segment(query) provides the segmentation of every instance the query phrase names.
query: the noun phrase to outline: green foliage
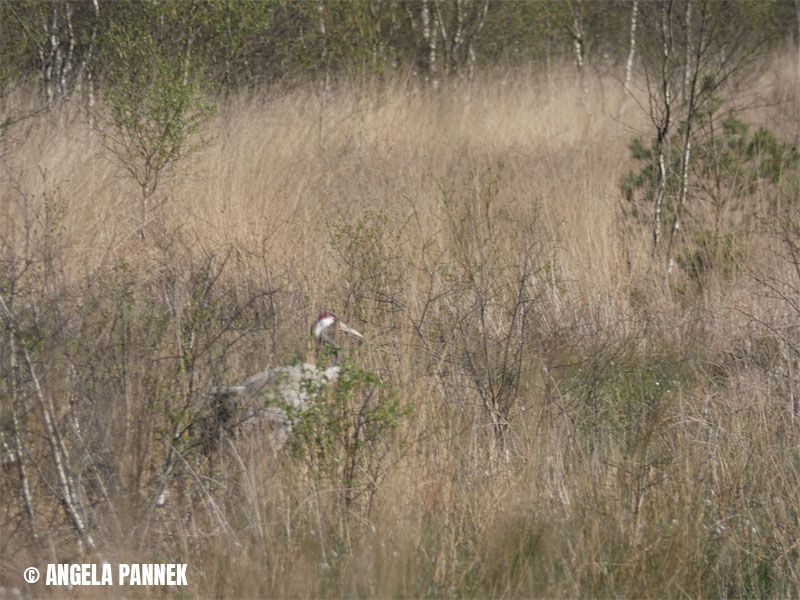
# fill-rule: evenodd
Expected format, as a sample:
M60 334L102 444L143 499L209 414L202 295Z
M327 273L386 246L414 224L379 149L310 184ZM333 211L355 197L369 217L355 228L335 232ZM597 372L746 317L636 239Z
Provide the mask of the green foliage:
M140 69L124 70L118 83L108 87L105 97L116 124L130 139L134 150L151 169L157 171L180 157L188 137L198 129L201 122L211 109L210 105L195 97L191 87L181 82L181 71L169 62L156 55L152 55L147 70ZM125 58L126 53L121 54L120 59L130 64L145 60L146 49L136 48L137 58Z
M748 125L732 114L719 119L722 130L714 129L714 114L708 116L703 124L703 136L697 152L698 160L697 170L704 178L713 179L716 187L736 196L746 196L754 193L766 184L780 185L786 175L797 172L800 162L800 153L787 142L782 142L774 133L763 127L751 133Z
M718 234L706 229L695 234L691 242L684 247L682 254L678 256L677 262L688 275L691 281L702 287L711 273L717 273L726 279L733 277L737 270L737 262L742 256L741 250L737 248L735 236L731 233Z
M583 401L576 405L574 418L588 440L595 439L598 434L609 434L612 439L624 441L626 453L632 452L646 440L679 385L690 380L691 376L674 356L637 356L621 351L612 357L602 353L573 373L565 375L564 384L577 397L582 397Z
M92 32L96 22L92 2L5 0L0 3L0 99L4 99L7 92L17 84L30 82L37 78L42 85L41 91L45 92L45 84L50 86L50 92L63 98L69 97L85 73L78 66L88 60L92 43ZM62 82L66 87L60 88Z
M185 59L187 47L195 64L201 64L207 76L208 90L230 92L242 87L278 81L312 79L321 75L337 77L379 75L406 66L425 76L427 46L421 26L421 1L336 0L297 2L286 0L124 0L100 3L96 14L92 2L3 0L0 4L3 33L0 38L0 96L13 84L42 78L48 64L52 66L57 47L69 64L65 94L77 87L90 72L96 85L114 84L115 66L104 50L117 43L120 30L132 31L137 39L157 38L163 57ZM603 56L621 62L627 49L630 13L629 2L602 3L561 0L485 3L481 0L432 0L429 5L442 74L462 74L473 64L505 65L572 57L577 34L588 59ZM709 8L719 14L718 38L739 34L743 46L761 39L781 40L792 32L793 10L786 2L739 2L712 3ZM651 45L657 51L655 37L641 39L638 50L646 56ZM68 60L63 52L71 47Z
M347 221L341 221L331 226L331 240L342 261L354 270L363 272L367 277L376 277L380 278L383 271L381 257L383 253L383 240L386 233L388 218L385 212L369 210L353 224Z
M656 163L658 155L655 140L648 146L641 138L636 137L628 144L631 155L638 163L638 168L624 176L620 184L621 189L624 195L632 205L633 214L647 214L647 209L644 205L651 203L656 191L658 169ZM664 186L672 195L676 194L679 185L680 161L680 137L676 134L672 140L672 151L668 158L667 179Z
M782 142L770 131L762 127L757 130L749 144L746 151L747 158L755 162L755 172L773 183L779 183L786 170L797 169L800 162L800 153L788 143Z
M314 477L331 481L337 489L341 490L345 506L349 508L358 500L364 498L368 507L384 468L383 461L395 432L403 417L409 414L409 409L401 404L396 393L385 385L377 374L357 366L351 359L342 361L339 377L336 384L327 388L326 393L313 398L309 407L301 414L297 415L292 444L294 455L306 461Z
M259 0L206 0L197 6L195 19L193 24L198 40L203 44L196 50L203 64L206 77L213 86L224 91L244 85L252 79L252 66L250 62L265 32L273 26L278 3Z
M639 137L633 139L629 145L630 152L633 158L640 161L652 161L652 150L646 147Z
M155 192L164 171L199 146L193 139L216 108L201 94L198 75L193 66L191 36L168 51L164 51L173 42L169 37L176 31L189 26L174 4L142 2L137 8L142 20L113 22L109 27L101 51L107 74L103 95L109 118L101 122L100 129L110 156L139 186L141 193L139 216L141 233L148 217L148 200Z
M737 247L732 215L755 212L758 201L774 207L787 197L786 189L796 188L800 171L800 153L788 143L780 140L776 134L763 127L751 133L751 128L734 114L722 114L723 101L713 96L698 116L692 138L689 171L689 201L692 205L692 219L683 223L686 233L677 250L676 262L693 282L702 287L710 273L717 272L728 279L736 273L735 265L742 256L741 244ZM629 203L625 206L625 215L643 224L652 224L654 198L657 182L656 145L647 146L640 138L634 138L629 145L631 156L639 166L623 178L619 187ZM681 123L669 141L662 211L663 221L669 223L677 208L681 182L683 137L687 123Z
M650 364L641 364L636 361L626 364L619 364L609 371L609 376L600 387L598 392L608 403L606 407L610 424L621 433L629 449L633 449L641 441L642 437L659 419L665 403L677 387L680 374L673 364L654 361Z

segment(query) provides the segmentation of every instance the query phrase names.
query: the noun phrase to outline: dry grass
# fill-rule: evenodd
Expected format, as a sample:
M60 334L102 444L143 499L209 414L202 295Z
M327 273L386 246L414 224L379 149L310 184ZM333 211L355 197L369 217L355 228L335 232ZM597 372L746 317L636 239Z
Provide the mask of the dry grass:
M36 117L10 131L3 154L9 178L3 182L3 294L14 296L14 308L84 488L84 502L102 557L113 562L187 562L191 597L444 596L725 596L800 596L800 427L796 411L800 382L789 326L798 315L757 280L769 276L798 288L796 266L781 257L769 222L740 234L744 251L734 277L713 276L698 290L680 273L670 287L651 258L647 234L622 218L619 181L632 167L626 143L647 125L631 106L619 121L613 82L599 82L584 104L568 74L545 81L520 72L484 77L471 87L432 96L405 82L336 91L326 99L306 88L267 98L239 97L222 106L209 129L209 143L164 180L144 241L136 235L135 189L106 158L100 141L76 113ZM152 508L175 423L193 419L211 387L309 352L306 329L318 309L333 308L371 339L355 356L356 362L381 375L385 392L408 411L391 437L364 448L363 497L345 506L338 471L286 451L272 457L256 440L239 440L211 464L195 451L175 468L165 508ZM21 568L31 562L77 561L75 540L55 495L52 461L42 438L41 418L32 399L22 417L39 544L34 544L14 462L4 465L0 584L23 588ZM480 391L487 373L498 372L497 351L480 354L480 342L503 340L505 330L521 354L516 391L500 397L508 422L499 441ZM780 99L785 112L752 111L752 118L774 123L797 105L787 58L764 71L764 97ZM524 331L510 324L520 280L527 295ZM3 426L9 420L7 343L3 339ZM475 298L485 298L484 325L473 324ZM23 373L20 395L33 393Z

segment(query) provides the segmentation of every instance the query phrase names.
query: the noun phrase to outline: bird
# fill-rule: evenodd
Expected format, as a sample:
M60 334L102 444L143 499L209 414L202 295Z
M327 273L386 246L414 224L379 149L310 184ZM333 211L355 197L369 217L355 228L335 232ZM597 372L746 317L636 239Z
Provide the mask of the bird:
M272 431L272 446L278 449L287 441L296 418L308 408L311 400L318 395L326 386L335 382L340 375L339 356L340 348L337 344L337 334L342 333L363 341L363 335L343 322L332 312L324 310L318 316L311 328L311 335L315 338L319 364L304 363L267 369L249 377L238 384L213 391L211 397L213 431L218 434L222 428L231 436L242 430L266 425ZM327 367L321 363L328 360Z

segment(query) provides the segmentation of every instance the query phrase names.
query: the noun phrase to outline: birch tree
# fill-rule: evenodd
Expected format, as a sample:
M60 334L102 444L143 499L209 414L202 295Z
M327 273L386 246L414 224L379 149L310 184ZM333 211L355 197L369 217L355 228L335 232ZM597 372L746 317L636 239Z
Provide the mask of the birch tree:
M4 70L11 68L10 61L35 66L42 99L47 107L51 108L80 90L91 73L90 67L99 29L99 0L80 2L65 0L49 2L21 2L9 0L2 3L3 37L11 40L3 45Z
M56 419L52 402L43 389L34 362L28 349L24 344L18 345L19 334L16 320L2 294L0 294L0 314L9 334L9 352L21 355L30 380L34 396L41 412L42 420L45 426L45 437L50 450L57 477L57 487L59 500L76 535L79 554L85 550L94 551L96 546L86 518L86 513L81 501L81 495L70 466L69 455ZM24 497L32 527L34 522L31 496L24 464L21 460L19 465ZM18 434L17 424L15 423L16 442L21 443ZM18 454L22 449L19 445L17 449ZM16 357L12 365L16 366ZM16 421L16 408L14 414Z
M633 0L631 7L631 12L629 34L629 48L626 63L624 85L624 91L626 95L629 93L631 83L633 67L635 56L637 19L638 13L638 0Z
M439 85L439 81L438 50L437 46L438 36L438 30L437 13L431 10L431 2L435 0L422 0L420 15L421 30L422 36L426 46L427 54L427 78L434 90L438 89Z
M685 113L680 168L680 182L678 203L677 207L673 212L673 217L669 240L667 275L671 274L674 267L673 247L676 235L681 228L681 216L685 207L688 191L689 165L690 161L693 126L696 116L695 112L696 108L697 76L699 69L700 54L693 52L692 22L691 21L693 0L687 0L685 5L684 28L685 32L684 41L686 54L684 65L683 94L683 101L685 105ZM704 38L705 28L701 27L698 43L702 46L705 42ZM701 7L701 21L705 19L707 3L703 1Z
M475 40L483 28L489 9L489 0L455 0L451 2L444 2L440 0L434 3L436 11L436 21L443 44L446 72L449 75L453 74L468 75L476 59Z
M742 1L724 5L710 0L660 0L643 5L642 18L651 43L644 70L648 96L646 108L653 133L649 149L639 146L633 150L636 157L652 162L642 174L651 187L646 197L652 199L651 226L653 256L663 258L668 277L674 271L676 250L683 227L684 218L692 199L692 167L695 145L703 134L697 127L702 123L713 123L720 105L724 102L724 87L733 80L745 78L771 36L767 27L753 26L766 17L762 6Z
M667 176L666 156L668 152L668 145L672 124L673 96L673 73L674 67L673 46L674 40L671 27L674 4L673 0L661 0L657 9L656 23L658 42L660 49L657 71L658 77L653 88L648 77L650 109L649 116L656 133L653 157L655 161L655 175L654 212L652 228L652 245L654 254L658 251L661 238L662 220L662 212Z
M203 96L193 78L192 46L195 32L194 9L183 15L172 9L164 10L158 5L142 5L144 13L134 26L115 24L108 34L103 56L108 77L103 93L109 112L99 127L109 158L133 180L139 189L137 232L143 238L151 212L157 205L153 200L163 175L183 157L197 147L193 138L214 108ZM173 45L173 52L164 52L165 44ZM149 21L149 28L141 27Z

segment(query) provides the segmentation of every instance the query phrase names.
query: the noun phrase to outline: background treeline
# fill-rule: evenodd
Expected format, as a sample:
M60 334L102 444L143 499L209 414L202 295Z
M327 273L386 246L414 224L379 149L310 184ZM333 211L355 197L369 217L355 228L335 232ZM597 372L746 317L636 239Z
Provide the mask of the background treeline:
M201 82L206 91L223 92L279 81L294 81L321 78L327 84L338 78L379 76L398 71L414 74L436 85L448 78L469 76L477 66L553 61L568 57L580 71L589 63L600 69L624 65L636 36L636 13L646 20L655 3L612 0L601 2L557 0L501 2L490 0L419 0L374 2L367 0L296 1L278 0L222 0L128 1L76 0L39 1L9 0L2 2L0 84L5 91L12 82L37 81L48 103L78 93L92 101L95 90L157 63L183 82ZM716 2L720 17L736 28L744 26L748 34L743 42L780 41L796 34L797 9L794 1Z

